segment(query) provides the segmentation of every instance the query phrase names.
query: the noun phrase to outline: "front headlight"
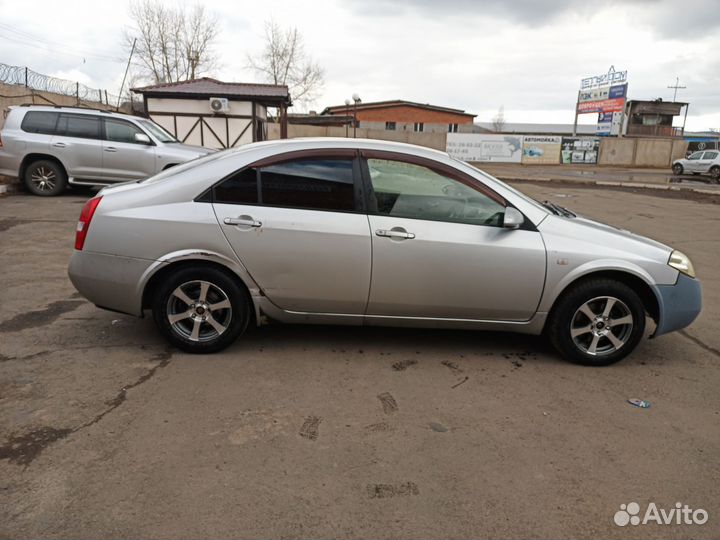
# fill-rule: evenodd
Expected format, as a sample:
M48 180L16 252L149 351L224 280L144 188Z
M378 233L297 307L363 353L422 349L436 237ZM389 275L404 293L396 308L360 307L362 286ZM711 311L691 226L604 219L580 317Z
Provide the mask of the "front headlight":
M695 278L695 273L694 268L691 262L687 256L678 250L674 250L671 254L668 263L668 265L689 276Z

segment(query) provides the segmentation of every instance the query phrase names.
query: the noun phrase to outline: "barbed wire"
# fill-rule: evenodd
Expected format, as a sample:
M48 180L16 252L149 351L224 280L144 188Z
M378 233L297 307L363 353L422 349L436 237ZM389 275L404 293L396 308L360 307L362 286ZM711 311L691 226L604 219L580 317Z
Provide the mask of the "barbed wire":
M7 84L24 86L30 89L73 97L81 101L96 102L111 105L117 105L119 96L108 93L102 90L89 87L81 83L53 77L38 73L26 67L8 65L0 62L0 82Z

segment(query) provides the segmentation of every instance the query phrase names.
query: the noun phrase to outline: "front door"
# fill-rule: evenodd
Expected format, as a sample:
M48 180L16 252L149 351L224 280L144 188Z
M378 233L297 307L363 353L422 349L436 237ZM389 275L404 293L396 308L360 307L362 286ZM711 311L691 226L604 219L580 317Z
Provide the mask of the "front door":
M546 267L545 248L539 232L528 229L509 230L502 227L505 202L474 179L458 179L430 166L396 159L378 158L368 154L366 170L373 190L369 220L372 233L373 262L371 287L367 315L371 317L416 317L485 320L529 320L536 311L543 289Z
M123 120L106 118L104 122L105 134L102 146L103 175L105 179L115 181L126 181L146 178L156 173L155 145L135 141L135 134L141 134L146 135L140 128L129 122Z
M370 281L371 259L371 243L367 217L362 210L362 201L356 183L359 167L357 160L352 153L346 157L303 157L242 169L215 187L213 195L215 212L224 233L239 259L270 301L286 311L362 315L366 307Z

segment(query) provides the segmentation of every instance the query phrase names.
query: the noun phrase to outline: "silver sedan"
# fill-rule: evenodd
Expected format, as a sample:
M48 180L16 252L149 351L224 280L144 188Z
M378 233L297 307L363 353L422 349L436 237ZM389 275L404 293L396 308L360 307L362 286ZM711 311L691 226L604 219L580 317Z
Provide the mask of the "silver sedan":
M701 291L688 257L658 242L575 215L564 207L535 201L477 169L437 151L404 144L358 139L300 139L258 143L220 152L183 164L146 180L107 187L83 207L68 275L79 292L100 307L139 316L150 310L159 329L170 342L183 350L199 353L215 352L230 345L251 325L271 322L457 328L546 334L563 357L587 365L608 365L630 354L646 333L656 336L685 327L695 319L701 308Z

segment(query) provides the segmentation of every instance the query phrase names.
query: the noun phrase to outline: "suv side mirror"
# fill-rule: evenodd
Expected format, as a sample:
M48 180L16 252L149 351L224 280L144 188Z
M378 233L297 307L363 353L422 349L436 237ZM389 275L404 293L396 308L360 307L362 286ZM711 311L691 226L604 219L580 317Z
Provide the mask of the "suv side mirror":
M147 134L143 133L135 133L134 138L137 143L145 144L149 145L152 144L150 138Z
M524 217L522 213L515 208L511 207L507 207L504 214L503 223L503 227L507 229L516 229L520 227L524 222Z

